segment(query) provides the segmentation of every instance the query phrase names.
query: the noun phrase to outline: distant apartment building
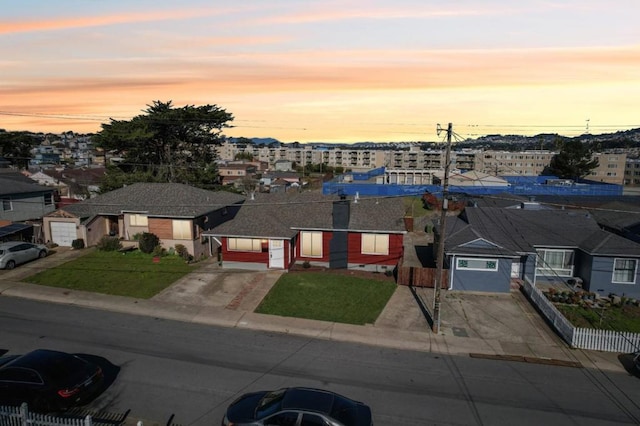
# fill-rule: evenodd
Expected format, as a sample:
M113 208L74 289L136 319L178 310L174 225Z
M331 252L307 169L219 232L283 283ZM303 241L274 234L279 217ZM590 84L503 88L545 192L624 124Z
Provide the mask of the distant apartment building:
M218 154L221 160L230 160L240 153L249 153L261 161L267 161L272 169L278 161L286 160L299 165L310 164L323 164L357 172L383 167L395 171L387 176L390 181L395 180L399 183L405 181L419 182L428 180L435 170L444 168L445 150L422 150L418 144L405 149L397 150L332 148L307 145L275 147L241 144L226 143L219 147ZM476 171L495 176L538 176L543 174L557 152L548 150L506 151L469 149L465 150L452 151L450 167L462 171ZM593 157L598 159L600 165L585 178L595 181L622 185L625 181L625 173L626 153L596 153ZM411 171L426 171L420 175Z
M556 153L548 150L536 150L515 152L507 151L498 151L489 150L481 152L478 161L478 170L484 173L496 176L537 176L543 174L544 169L549 165L551 160Z
M293 147L281 147L263 146L248 144L237 144L226 142L218 147L217 153L220 160L232 161L239 154L251 154L255 160L266 162L271 166L275 167L276 162L283 160L289 161L298 165L315 164L323 164L334 167L340 167L353 170L367 170L385 166L387 151L379 150L373 150L328 148L324 147L320 148L308 145Z
M599 165L586 178L593 181L607 183L622 185L625 183L626 157L626 153L608 153L595 153L592 157L598 159Z
M624 176L624 185L640 185L640 158L627 158L625 163Z

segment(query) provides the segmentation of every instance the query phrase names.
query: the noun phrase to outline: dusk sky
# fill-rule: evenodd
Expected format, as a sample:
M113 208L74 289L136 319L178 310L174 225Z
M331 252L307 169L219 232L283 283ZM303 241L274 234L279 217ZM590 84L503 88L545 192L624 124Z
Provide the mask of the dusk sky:
M0 17L0 129L42 132L97 132L110 118L127 120L142 113L154 100L172 101L175 106L215 104L234 115L233 128L224 130L227 136L272 137L284 142L437 141L436 126L453 122L454 131L465 139L496 133L526 135L557 133L569 136L604 133L640 127L640 0L511 1L495 0L294 1L290 0L194 1L149 1L23 0L3 2Z

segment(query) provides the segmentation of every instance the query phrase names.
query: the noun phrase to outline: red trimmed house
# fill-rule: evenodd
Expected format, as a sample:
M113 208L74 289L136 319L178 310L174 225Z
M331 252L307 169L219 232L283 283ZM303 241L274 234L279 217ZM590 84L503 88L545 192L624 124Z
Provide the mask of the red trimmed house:
M234 219L203 233L220 245L220 260L223 267L247 269L288 269L298 262L325 267L358 269L381 272L394 269L402 256L405 230L403 219L404 213L403 204L396 199L378 198L347 199L334 196L326 196L316 192L299 193L256 194L254 198L245 202Z

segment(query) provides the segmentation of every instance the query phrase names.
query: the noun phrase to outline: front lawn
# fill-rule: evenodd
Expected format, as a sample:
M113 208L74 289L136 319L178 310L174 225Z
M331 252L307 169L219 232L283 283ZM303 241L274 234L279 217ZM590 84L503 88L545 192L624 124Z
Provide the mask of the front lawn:
M568 320L576 327L591 328L607 330L614 330L624 332L640 333L640 307L634 305L616 306L609 306L605 308L596 308L573 305L557 304L555 305L565 317Z
M256 312L260 313L361 325L374 322L377 318L393 293L396 287L395 282L369 279L340 274L330 274L319 272L290 272L282 276L257 308Z
M26 282L47 286L144 299L150 298L161 291L186 274L192 271L197 266L186 264L183 259L175 255L161 257L158 263L153 261L153 256L137 251L127 253L99 251L97 250L54 268L39 273L22 280Z

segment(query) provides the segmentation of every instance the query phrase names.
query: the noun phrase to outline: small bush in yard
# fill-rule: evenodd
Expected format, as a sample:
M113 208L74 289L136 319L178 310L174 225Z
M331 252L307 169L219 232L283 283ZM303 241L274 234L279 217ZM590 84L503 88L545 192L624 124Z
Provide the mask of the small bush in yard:
M183 259L188 261L190 259L190 255L187 248L184 245L180 244L176 244L175 249L176 253Z
M82 239L76 239L72 241L72 248L75 249L82 249L85 247L84 240Z
M150 233L144 232L140 235L139 242L139 250L144 253L150 254L153 253L154 249L159 245L160 241L157 235Z
M159 244L153 249L152 254L155 257L161 257L166 256L167 253L165 249Z
M97 244L97 248L102 251L116 251L122 248L122 245L118 237L103 236Z

